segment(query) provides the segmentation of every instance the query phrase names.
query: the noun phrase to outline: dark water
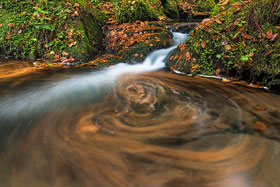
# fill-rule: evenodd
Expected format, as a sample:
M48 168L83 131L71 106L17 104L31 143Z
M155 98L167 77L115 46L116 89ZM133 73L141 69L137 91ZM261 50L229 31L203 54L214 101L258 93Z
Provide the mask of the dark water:
M155 72L132 74L124 74L113 79L108 78L107 72L77 71L62 70L57 72L44 71L40 72L36 71L27 76L1 80L0 109L0 186L35 186L122 186L140 186L149 187L160 186L169 187L186 186L245 187L275 187L280 186L280 108L279 95L262 90L243 87L208 79L190 77L163 72Z

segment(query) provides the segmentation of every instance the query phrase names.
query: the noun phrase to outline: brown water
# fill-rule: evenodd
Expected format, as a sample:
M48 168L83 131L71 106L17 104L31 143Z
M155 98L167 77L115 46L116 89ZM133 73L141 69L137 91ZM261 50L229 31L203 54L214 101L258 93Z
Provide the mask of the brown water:
M262 90L243 87L214 80L190 77L163 72L154 72L138 74L124 74L112 82L104 78L96 77L94 72L75 72L64 70L59 72L36 71L26 76L1 80L0 107L0 186L35 186L52 186L56 187L65 186L94 186L169 187L191 187L195 186L232 187L280 187L280 95ZM99 81L98 85L92 83Z

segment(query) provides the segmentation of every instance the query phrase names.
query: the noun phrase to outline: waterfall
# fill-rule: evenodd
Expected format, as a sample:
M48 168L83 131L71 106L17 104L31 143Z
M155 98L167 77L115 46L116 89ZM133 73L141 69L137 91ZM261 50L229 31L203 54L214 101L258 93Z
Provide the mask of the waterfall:
M143 63L133 64L120 63L112 67L104 68L100 70L81 75L76 75L68 79L53 83L44 86L22 91L16 95L0 98L0 119L27 117L29 115L36 115L47 109L54 107L62 109L73 104L84 104L96 101L113 87L115 82L118 77L127 73L137 73L155 71L165 67L165 63L164 61L170 52L177 47L177 45L184 42L189 35L176 32L173 32L173 44L171 47L154 51L146 57Z

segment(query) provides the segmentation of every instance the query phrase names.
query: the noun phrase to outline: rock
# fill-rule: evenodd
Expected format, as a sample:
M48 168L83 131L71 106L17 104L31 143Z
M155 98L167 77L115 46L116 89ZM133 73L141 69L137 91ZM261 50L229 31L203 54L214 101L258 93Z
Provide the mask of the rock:
M261 80L263 85L273 86L277 86L280 75L280 45L279 30L277 26L280 13L280 8L272 9L268 7L279 7L279 2L275 0L267 0L245 1L241 3L237 0L233 0L225 4L218 4L214 7L210 18L204 20L193 29L190 36L184 44L178 46L170 56L174 56L179 55L179 58L169 60L168 64L170 68L187 74L190 73L194 74L215 75L217 69L223 70L219 73L223 76L235 76L247 81L254 82ZM192 71L192 66L200 65L195 71ZM258 22L252 15L252 11L258 18ZM188 53L191 58L186 58L184 54Z
M116 3L115 4L114 11L115 9L115 15L119 24L120 23L134 22L138 20L145 21L149 20L150 21L156 20L160 20L160 17L165 17L164 13L163 12L163 8L161 5L161 1L159 0L131 0L121 0Z
M172 36L171 32L167 30L164 26L156 22L150 22L146 21L144 22L140 21L136 21L134 24L128 23L123 24L113 27L110 31L106 33L106 46L107 54L103 55L95 60L89 63L100 67L107 66L121 62L133 63L142 62L149 53L154 50L171 46L172 40Z
M55 62L80 61L84 61L89 59L98 53L102 50L102 42L103 36L101 26L105 20L100 18L102 14L101 10L95 8L89 1L83 0L74 0L70 2L62 1L50 1L44 6L36 2L30 2L25 0L14 3L7 1L3 2L3 7L0 11L1 30L0 35L0 54L7 56L11 56L24 59L34 59L41 58L51 60ZM13 29L9 28L13 25ZM47 19L42 19L43 17Z

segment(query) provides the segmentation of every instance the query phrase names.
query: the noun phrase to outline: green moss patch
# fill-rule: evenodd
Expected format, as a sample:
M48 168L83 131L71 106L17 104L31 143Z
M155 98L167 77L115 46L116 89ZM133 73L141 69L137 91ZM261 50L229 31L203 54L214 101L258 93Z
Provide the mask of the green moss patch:
M98 19L98 15L93 4L85 0L59 1L29 1L25 0L21 1L10 1L6 0L0 3L0 18L1 22L0 41L0 50L3 55L26 59L31 59L42 58L51 60L57 62L80 60L83 61L97 54L97 52L101 50L102 42L102 31L100 28L104 20Z
M280 40L279 36L280 12L279 1L275 0L253 1L235 2L220 5L219 12L217 7L215 8L216 14L209 19L206 19L196 27L187 41L176 49L170 56L168 64L175 69L187 73L213 75L217 74L232 75L252 81L261 81L264 85L280 76Z
M160 18L158 17L163 16L164 16L163 11L163 9L159 0L151 0L147 1L141 0L120 0L122 1L115 2L114 5L114 9L116 18L119 24L120 23L134 22L138 20L144 21L147 20L151 21L152 20L159 20Z

